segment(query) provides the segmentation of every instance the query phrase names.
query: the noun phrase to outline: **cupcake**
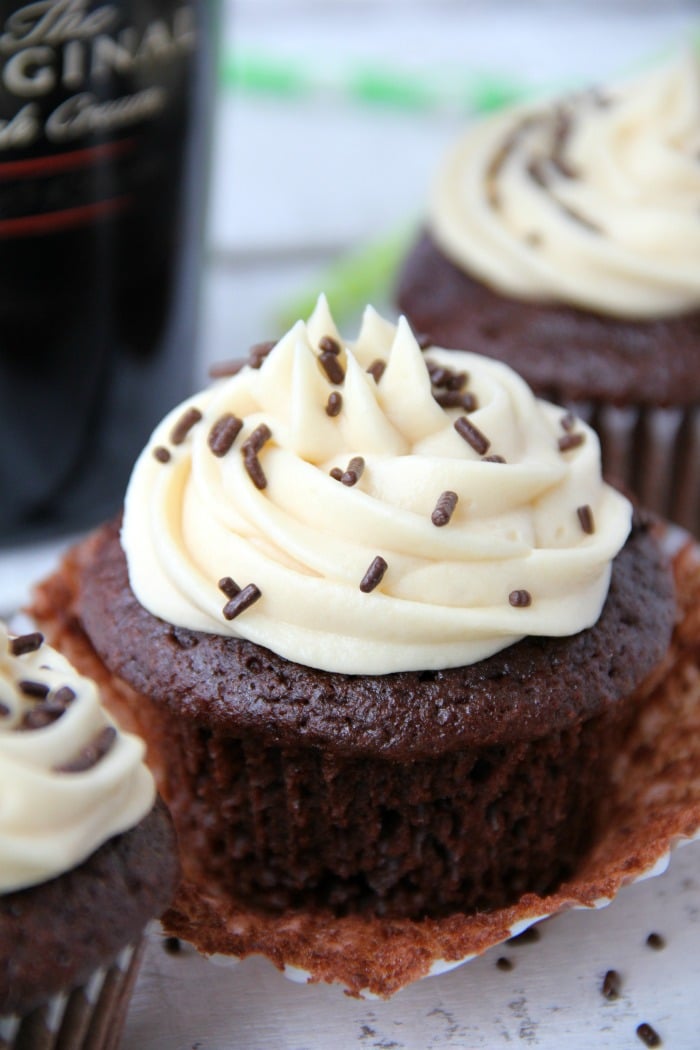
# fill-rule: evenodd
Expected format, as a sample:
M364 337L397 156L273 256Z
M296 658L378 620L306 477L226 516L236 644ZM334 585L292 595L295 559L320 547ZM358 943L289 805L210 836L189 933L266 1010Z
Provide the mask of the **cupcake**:
M0 950L0 1048L62 1048L100 1050L117 1047L129 997L138 967L142 934L149 920L163 912L175 891L177 868L172 827L162 804L155 805L154 779L143 763L144 743L120 730L104 710L95 684L77 673L64 658L45 644L39 632L13 637L0 625Z
M545 893L569 874L593 837L611 766L668 646L675 608L669 570L647 525L633 520L629 501L601 480L598 440L587 424L535 397L511 368L475 354L420 348L404 319L395 327L368 309L356 344L344 344L322 299L307 325L300 323L267 354L176 408L155 431L131 477L122 524L112 521L79 545L36 595L35 613L72 660L98 678L110 703L145 735L157 781L176 823L188 899L236 898L262 913L401 916L416 919L498 908L529 892ZM222 950L236 924L222 924Z
M601 439L604 473L636 495L643 504L699 535L700 529L700 167L696 159L700 145L700 57L690 49L669 64L629 82L559 100L522 105L474 124L455 145L439 170L424 231L404 264L398 287L398 303L415 328L438 345L466 349L498 358L517 370L538 395L573 408L595 428Z

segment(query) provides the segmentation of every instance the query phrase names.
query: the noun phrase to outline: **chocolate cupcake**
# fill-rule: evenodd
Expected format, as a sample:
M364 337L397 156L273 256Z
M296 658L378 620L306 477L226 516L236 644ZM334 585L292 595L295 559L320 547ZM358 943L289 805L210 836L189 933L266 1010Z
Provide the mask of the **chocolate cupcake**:
M634 493L648 507L700 535L700 168L697 158L700 124L696 102L700 84L700 58L690 50L673 63L633 81L553 102L528 104L491 117L469 129L446 158L435 185L427 226L405 263L398 286L398 303L415 328L441 346L462 348L498 358L515 368L540 396L571 407L597 430L601 439L604 473Z
M35 613L72 659L98 677L114 708L127 713L148 741L150 759L178 830L187 895L240 899L263 911L294 909L421 918L495 907L555 886L575 865L591 838L620 741L644 701L650 676L666 652L675 610L669 571L646 525L632 525L628 500L601 481L598 440L588 425L535 397L509 367L473 354L433 350L424 356L404 320L396 329L369 310L356 345L344 345L322 300L307 326L299 323L267 356L189 400L159 425L131 477L123 525L109 524L78 546L37 594Z
M94 683L78 675L64 658L47 646L39 633L13 637L0 625L0 902L0 1048L98 1049L117 1048L131 989L137 973L143 932L148 922L164 910L175 891L177 868L173 828L162 804L155 805L154 780L143 763L143 742L119 730L103 709Z

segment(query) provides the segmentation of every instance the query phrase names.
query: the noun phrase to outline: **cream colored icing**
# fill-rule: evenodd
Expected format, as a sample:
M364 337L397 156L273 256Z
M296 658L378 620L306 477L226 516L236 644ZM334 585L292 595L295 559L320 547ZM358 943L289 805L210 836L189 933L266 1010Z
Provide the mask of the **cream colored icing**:
M497 290L516 298L560 301L613 316L644 319L697 309L700 301L700 56L690 49L664 67L612 87L553 102L527 104L493 116L471 127L448 154L436 181L429 216L431 232L447 257Z
M455 666L475 662L528 634L569 635L596 622L607 593L611 562L630 530L630 505L601 480L598 438L582 421L575 425L583 444L565 453L558 448L563 410L536 400L524 382L507 366L473 354L434 350L423 356L405 320L394 327L368 307L357 343L343 345L323 297L307 324L299 322L277 345L258 370L248 367L181 404L159 425L137 463L127 493L122 537L133 591L147 610L171 623L201 631L246 638L302 665L360 675ZM467 417L491 442L488 453L505 457L506 463L486 462L453 428L463 409L442 409L433 396L425 359L469 374L468 390L479 404ZM219 579L229 576L242 588L255 583L262 596L235 620L225 620ZM258 454L268 485L257 489L246 469L241 445L262 422L273 435ZM243 428L227 455L214 457L207 443L212 426L228 412L244 420ZM344 381L333 386L319 363L319 341L328 334L340 342ZM459 498L449 524L436 528L430 517L442 492L453 491ZM350 488L329 474L359 455L366 463L358 483ZM171 443L172 429L191 406L203 414L180 444ZM368 594L359 585L377 555L388 565L380 584ZM589 504L596 524L593 534L583 533L576 510ZM508 595L521 588L532 593L529 607L512 607ZM342 394L342 410L332 418L325 410L330 392ZM366 370L378 358L387 365L378 383ZM172 457L163 464L153 454L162 445Z
M96 683L79 675L63 657L44 643L35 651L13 656L7 627L0 623L0 894L38 884L72 869L113 836L134 827L151 809L156 798L153 778L143 763L144 745L138 737L117 730L106 752L91 767L79 772L61 772L60 767L73 765L113 722L102 707ZM23 721L45 701L29 696L20 686L22 682L40 683L49 689L46 701L50 704L61 688L68 687L75 695L58 718L41 728L24 728Z

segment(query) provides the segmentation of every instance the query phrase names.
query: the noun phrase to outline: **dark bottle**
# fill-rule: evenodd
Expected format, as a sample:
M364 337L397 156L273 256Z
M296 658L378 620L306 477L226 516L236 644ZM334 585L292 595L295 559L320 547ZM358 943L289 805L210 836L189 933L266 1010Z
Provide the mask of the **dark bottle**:
M189 391L195 330L202 209L207 172L206 141L213 64L209 50L214 5L203 0L47 0L31 3L0 0L0 541L14 542L89 525L114 512L120 505L131 466L155 422Z

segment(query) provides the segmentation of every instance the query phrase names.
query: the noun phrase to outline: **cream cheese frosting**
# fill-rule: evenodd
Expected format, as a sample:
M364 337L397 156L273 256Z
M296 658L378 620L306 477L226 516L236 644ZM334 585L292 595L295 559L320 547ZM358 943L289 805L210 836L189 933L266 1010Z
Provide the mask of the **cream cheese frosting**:
M607 593L612 560L629 535L630 503L601 480L599 443L593 431L558 408L538 400L508 366L470 353L432 349L424 356L404 318L395 327L368 307L357 342L343 343L322 296L308 323L298 322L257 367L247 366L180 405L158 426L135 467L127 493L122 533L132 590L146 610L177 626L250 640L298 663L334 672L378 675L400 670L445 668L475 662L529 634L560 636L575 633L597 621Z
M119 731L102 707L96 683L79 675L61 655L42 642L41 635L10 636L5 625L0 624L0 894L39 884L72 869L113 836L134 827L151 809L156 798L153 779L143 762L145 746L138 737Z
M454 146L438 174L429 210L429 226L436 241L451 261L499 291L515 298L563 302L611 316L642 319L679 314L700 307L700 55L690 48L668 64L630 81L553 102L522 105L473 125Z

